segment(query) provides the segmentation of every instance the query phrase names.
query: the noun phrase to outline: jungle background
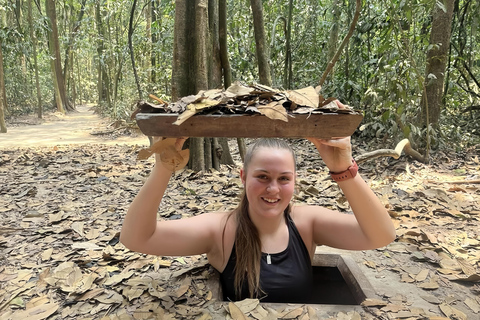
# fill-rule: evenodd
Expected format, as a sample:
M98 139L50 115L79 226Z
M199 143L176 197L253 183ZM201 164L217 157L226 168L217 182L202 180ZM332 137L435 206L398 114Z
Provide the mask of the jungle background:
M117 119L128 120L137 99L146 99L151 92L167 102L197 92L201 89L221 87L236 80L248 83L258 82L278 88L288 89L316 86L349 29L356 7L356 1L251 1L254 11L249 1L202 1L189 5L177 4L177 25L175 25L175 1L10 1L2 0L0 6L1 66L0 64L1 119L27 113L36 113L40 118L45 111L68 112L80 104L93 103L99 113ZM479 20L480 4L476 1L403 1L362 2L360 16L352 35L323 85L322 95L335 97L364 112L365 116L359 135L380 145L399 141L405 137L425 155L427 148L454 148L458 150L478 143L479 139ZM197 71L203 65L196 60L206 59L207 53L209 58L203 75ZM184 53L180 47L187 41L195 46ZM7 129L1 120L3 131Z
M0 241L0 319L207 319L246 316L257 319L397 319L475 319L480 311L479 221L480 87L478 76L480 67L479 38L480 3L476 1L389 0L380 2L335 0L236 1L216 0L175 1L155 0L102 1L96 0L0 0L0 136L1 216ZM149 100L149 93L167 102L203 89L228 87L232 82L259 83L282 89L295 89L322 84L321 95L336 98L364 113L364 120L353 136L355 157L386 148L390 157L369 158L361 164L362 174L387 207L397 229L397 241L385 248L354 254L355 259L379 289L379 300L368 301L363 310L314 310L310 307L262 306L255 302L239 306L241 313L217 304L207 283L212 271L202 257L154 257L130 252L117 241L123 215L151 169L152 159L136 161L140 145L112 145L119 135L139 135L130 116L139 100ZM166 210L159 213L161 219L177 219L206 211L232 209L241 186L238 179L242 143L234 140L219 142L230 157L218 171L206 165L208 139L191 142L191 149L203 145L192 157L199 166L180 171L172 180L170 193L165 197ZM318 156L306 141L295 139L293 143L303 166L299 168L300 190L295 201L318 204L342 211L350 210L336 185L328 181ZM72 124L87 111L86 122L95 124L96 143L64 145L19 141L15 147L2 147L10 131L35 126L34 136L57 135L60 142L65 129L42 132L42 124L57 122ZM408 138L410 152L393 158L391 149ZM394 286L396 282L409 285L408 290Z

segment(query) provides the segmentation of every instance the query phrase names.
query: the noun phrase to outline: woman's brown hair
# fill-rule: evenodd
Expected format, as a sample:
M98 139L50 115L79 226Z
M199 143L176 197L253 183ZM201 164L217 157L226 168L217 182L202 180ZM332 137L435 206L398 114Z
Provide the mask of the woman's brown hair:
M238 206L231 214L235 215L237 225L235 237L236 263L234 273L234 285L236 289L237 298L241 296L245 276L248 284L250 298L254 298L262 291L260 287L260 276L261 244L258 231L250 218L248 211L249 203L244 189ZM248 148L244 160L243 170L246 174L248 167L257 150L261 148L267 148L287 150L291 153L296 167L295 155L292 149L286 141L279 139L265 139L263 138L258 140ZM290 203L284 211L286 218L289 214L291 209Z

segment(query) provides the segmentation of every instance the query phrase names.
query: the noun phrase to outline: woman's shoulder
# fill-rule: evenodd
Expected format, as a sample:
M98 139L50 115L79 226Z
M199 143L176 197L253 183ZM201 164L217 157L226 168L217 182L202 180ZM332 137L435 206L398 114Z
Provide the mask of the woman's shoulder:
M218 227L223 227L227 221L227 220L231 220L228 216L232 213L230 212L222 212L218 211L220 212L207 212L196 215L189 218L183 219L180 220L184 220L190 224L191 223L207 224L209 225L211 229L218 229Z
M321 206L311 205L296 205L292 207L291 216L295 223L312 223L316 219L322 216L327 214L333 211Z
M233 214L231 211L217 211L213 212L209 212L203 213L200 215L198 216L202 216L206 219L208 219L212 221L216 221L225 223L228 218L228 220L232 219L229 217L234 215Z
M321 206L311 205L294 205L292 209L290 216L301 233L308 232L312 232L315 225L323 224L329 221L337 215L333 214L335 211Z
M228 234L235 230L235 222L234 213L230 211L219 211L217 212L209 212L201 214L195 217L195 219L199 219L197 223L204 224L209 224L209 229L217 235L221 235L225 233ZM196 223L196 220L191 222Z

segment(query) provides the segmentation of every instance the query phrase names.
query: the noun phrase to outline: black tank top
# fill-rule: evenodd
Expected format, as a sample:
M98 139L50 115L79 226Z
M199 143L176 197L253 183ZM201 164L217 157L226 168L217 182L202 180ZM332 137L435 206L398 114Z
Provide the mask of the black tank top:
M280 253L270 254L271 258L271 264L267 264L267 253L262 253L260 268L260 287L264 293L260 292L257 297L262 302L293 303L307 303L311 300L312 286L312 269L310 255L291 217L288 215L286 219L289 233L289 240L287 248ZM227 301L235 301L242 300L249 297L248 283L245 276L243 284L241 296L237 297L235 292L234 281L234 273L236 258L235 244L234 244L230 258L224 270L220 275L224 300Z

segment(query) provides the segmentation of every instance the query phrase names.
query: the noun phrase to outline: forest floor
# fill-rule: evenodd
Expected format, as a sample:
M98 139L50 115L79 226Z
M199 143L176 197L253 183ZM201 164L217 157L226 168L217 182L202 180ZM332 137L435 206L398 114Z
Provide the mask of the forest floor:
M22 116L7 120L7 124L8 130L6 134L0 135L0 148L11 147L55 146L73 144L103 144L107 145L118 144L131 144L148 145L148 139L140 132L136 130L125 128L125 123L120 121L109 121L98 116L90 105L81 105L76 107L77 111L64 114L57 112L44 114L41 120L33 115Z
M40 122L32 116L9 120L9 133L0 135L0 320L85 319L419 319L480 319L480 163L478 146L458 153L437 152L432 155L432 165L425 165L403 156L399 159L380 158L360 164L361 174L388 209L397 229L397 241L382 249L356 252L319 248L319 252L339 254L353 258L377 293L361 306L266 304L251 299L234 304L218 301L216 275L203 256L183 257L158 257L131 252L118 241L122 220L130 203L150 172L154 160L135 160L139 150L147 146L148 140L139 133L119 127L97 116L87 107L80 107L79 112L66 115L49 114ZM238 176L240 163L237 149L232 140L232 152L237 165L202 174L183 169L173 177L163 201L162 219L176 219L214 210L228 210L236 205L241 183ZM299 161L298 190L294 200L296 205L316 204L346 212L350 209L335 183L331 182L313 147L307 140L292 140ZM355 154L371 151L369 145L354 140Z

